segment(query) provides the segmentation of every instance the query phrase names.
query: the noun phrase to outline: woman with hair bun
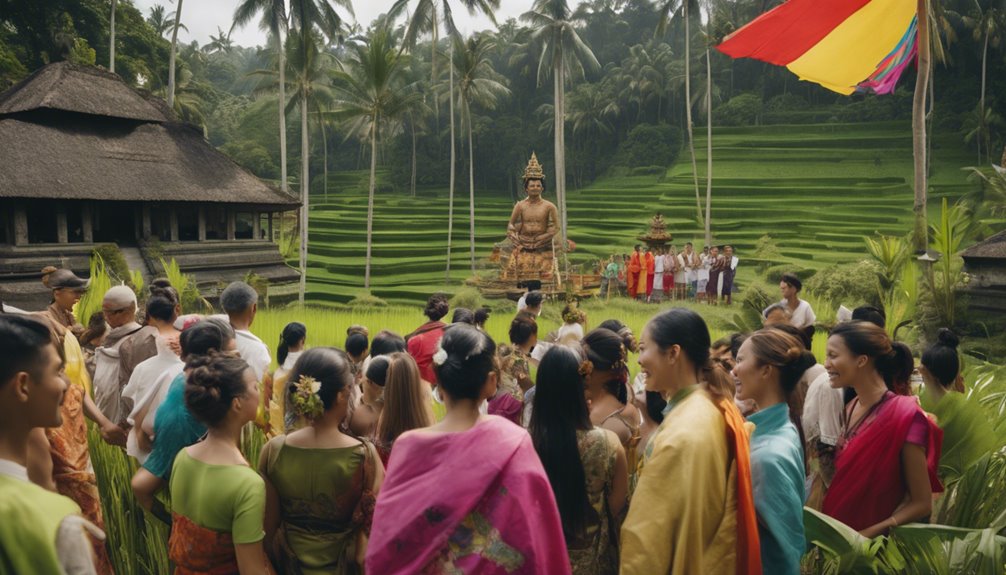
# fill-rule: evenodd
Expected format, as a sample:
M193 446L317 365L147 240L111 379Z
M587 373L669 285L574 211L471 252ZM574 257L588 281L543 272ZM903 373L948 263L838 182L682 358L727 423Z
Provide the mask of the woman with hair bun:
M398 437L392 452L387 475L377 502L366 561L367 571L384 575L458 573L567 575L571 572L561 522L549 481L527 431L500 417L480 414L479 406L496 392L499 373L495 344L487 334L465 323L447 327L433 360L447 412L443 420L429 428L409 431Z
M750 441L751 451L752 486L757 517L763 573L799 575L801 558L806 547L803 524L803 504L805 497L805 466L799 421L790 410L789 400L805 371L816 364L816 359L794 335L775 329L762 329L749 336L740 347L732 374L739 381L738 400L754 400L759 409L747 419L756 425Z
M919 369L925 385L925 391L921 396L923 408L935 416L937 425L944 431L942 450L939 462L939 477L943 480L960 476L973 462L998 447L993 429L981 407L966 396L960 371L961 364L958 352L959 338L948 328L941 328L937 335L937 341L923 352Z
M686 308L675 308L652 317L641 337L639 363L645 375L646 390L660 392L668 401L663 421L647 445L639 470L639 478L621 534L621 575L761 574L761 566L756 515L752 495L748 437L744 421L725 385L728 375L710 360L710 332L700 315Z
M306 422L306 427L275 438L265 445L261 453L258 468L266 483L265 544L270 556L281 572L306 575L362 573L367 540L374 509L375 498L383 479L384 470L374 445L346 434L339 428L349 409L350 389L355 380L351 357L336 348L320 347L303 352L290 373L289 409Z
M280 335L280 341L277 348L277 359L279 366L273 376L268 396L269 425L267 434L270 438L295 429L297 419L291 411L287 409L288 389L287 383L294 365L304 351L306 342L307 330L305 324L298 322L290 322L285 326Z
M626 453L628 461L636 462L636 448L640 440L641 414L629 399L627 351L623 338L613 331L603 328L597 328L588 333L582 340L586 396L590 406L590 418L593 425L612 431L617 435ZM631 494L635 476L634 467L628 471L633 478L630 483Z
M823 512L843 522L870 538L885 533L889 528L926 518L931 514L933 493L943 491L936 472L941 450L943 432L928 419L915 398L910 395L909 382L915 365L910 351L904 344L893 342L883 328L864 321L840 323L832 330L827 343L826 367L833 387L852 387L858 395L846 408L843 430L837 449L834 478L823 501Z
M239 447L242 428L255 419L260 400L258 382L254 372L243 359L227 354L212 353L191 363L185 390L185 404L194 416L209 429L203 441L180 451L174 463L170 481L173 520L169 542L169 556L176 568L175 574L216 573L235 573L265 575L273 573L262 544L266 493L263 479L246 461Z
M405 337L408 353L415 359L423 379L432 385L437 385L436 373L432 366L432 357L447 325L441 319L447 315L449 308L448 299L442 294L435 294L429 298L423 313L429 320Z

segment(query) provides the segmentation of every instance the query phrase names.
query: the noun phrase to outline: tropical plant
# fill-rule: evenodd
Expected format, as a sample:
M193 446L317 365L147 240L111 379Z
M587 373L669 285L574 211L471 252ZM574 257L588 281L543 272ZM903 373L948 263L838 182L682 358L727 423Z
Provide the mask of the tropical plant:
M243 0L236 10L233 18L234 22L231 31L236 27L245 25L261 11L260 29L267 30L275 42L278 61L277 67L279 78L279 103L280 169L280 182L282 191L288 192L286 125L285 69L284 36L287 32L288 22L285 0Z
M974 40L982 43L980 96L977 109L980 122L979 126L987 132L987 127L984 122L989 112L986 106L986 82L987 60L990 42L993 47L998 47L1002 38L1002 33L1006 23L1006 12L1000 7L992 5L984 6L976 0L971 15L963 17L964 24L972 30ZM991 152L988 139L978 139L978 163L982 164L982 144L986 144L984 148L986 156L991 157Z
M333 72L335 99L331 116L346 123L349 133L359 135L371 141L371 155L368 206L364 288L369 290L373 228L373 217L378 141L381 123L395 119L407 110L422 95L400 82L405 57L394 47L391 31L386 27L380 27L367 38L358 38L349 45L349 57L340 70Z
M970 167L966 169L970 174L969 179L978 182L981 187L976 204L987 209L992 216L1000 216L1006 213L1006 172L996 170L987 175L982 169L975 167Z
M453 37L450 46L449 61L453 62L454 38L461 37L453 20L452 0L416 0L400 49L411 49L415 46L420 34L428 31L432 34L431 51L431 83L437 82L437 55L440 31L440 21L444 23L447 33ZM446 258L445 283L450 283L451 250L453 227L453 206L456 171L456 149L454 95L454 65L449 65L448 95L450 119L450 158L447 254ZM461 0L464 7L473 15L478 12L485 14L495 24L495 11L500 5L500 0ZM389 12L389 18L394 20L407 10L410 0L397 0ZM435 109L439 117L439 105Z
M471 273L475 273L475 205L474 186L475 180L472 129L473 120L471 111L473 104L490 110L495 108L500 99L509 95L510 91L503 83L505 81L493 68L490 56L496 48L496 43L488 36L482 35L466 40L455 39L454 60L453 64L458 76L458 103L461 108L462 127L466 129L469 155L470 231L470 259Z
M965 143L976 142L978 150L978 159L979 165L982 161L982 149L986 150L985 157L989 156L989 151L991 147L992 130L1003 125L1003 118L990 107L984 107L980 104L965 116L962 128Z
M343 28L343 19L336 9L336 5L353 14L351 0L293 0L290 4L290 20L299 40L296 45L300 51L301 68L299 72L302 84L306 83L312 72L309 68L312 60L311 54L316 48L316 30L331 42L338 38ZM304 304L307 276L307 258L309 234L309 189L310 185L309 154L309 132L307 119L310 95L306 89L300 91L301 129L301 162L300 185L301 191L299 264L301 273L298 300L300 304Z
M172 27L172 34L169 61L167 96L167 104L169 108L174 108L175 90L175 86L177 42L178 31L180 27L183 0L178 0L177 7L174 13L174 23Z
M877 275L879 283L880 299L886 315L886 329L892 337L896 335L899 329L911 323L915 313L918 290L916 266L909 264L912 260L911 237L886 236L878 233L875 237L864 237L868 253L880 266Z
M662 36L667 30L674 15L680 11L684 24L684 67L686 122L686 126L691 159L697 211L696 216L699 223L704 226L699 187L697 165L694 145L690 75L691 56L690 11L697 9L697 0L662 0L659 4L659 19L656 32Z
M218 26L216 35L210 34L210 41L202 48L204 52L211 54L216 53L230 53L234 47L233 42L230 37L233 26L229 32L225 32Z
M969 237L974 222L966 205L959 203L949 207L946 197L942 199L940 219L937 225L932 226L932 248L942 255L937 262L931 264L926 271L925 284L927 288L927 296L932 305L929 316L924 323L931 328L942 326L951 327L955 325L959 305L957 291L963 280L963 261L959 254L962 245Z
M555 187L559 208L560 230L563 247L567 242L567 223L565 165L565 85L568 77L570 82L576 77L583 77L586 72L600 70L600 65L590 48L580 37L575 27L567 0L535 0L532 9L521 16L522 20L530 24L534 30L530 42L540 50L540 56L537 75L540 86L549 75L553 77L554 109L554 131L556 175Z

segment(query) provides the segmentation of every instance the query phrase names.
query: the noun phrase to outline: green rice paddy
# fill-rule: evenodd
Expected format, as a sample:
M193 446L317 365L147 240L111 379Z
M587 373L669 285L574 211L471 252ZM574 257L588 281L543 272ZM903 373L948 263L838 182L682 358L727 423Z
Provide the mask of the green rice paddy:
M862 236L875 233L904 234L910 230L912 218L912 142L909 122L880 122L865 124L778 125L713 129L713 240L736 245L740 259L739 280L741 286L755 274L745 262L759 237L770 233L788 262L809 269L864 259ZM450 286L444 286L448 202L446 189L420 189L415 199L404 192L379 191L375 199L371 293L392 303L415 304L436 290L454 290L469 275L468 188L460 184L456 191ZM569 236L578 246L572 260L585 263L617 252L628 253L656 211L662 213L679 248L686 240L702 244L703 232L695 217L695 199L690 161L685 150L664 176L606 177L581 190L568 190ZM327 203L319 189L312 192L309 248L308 303L325 305L342 304L363 292L368 172L344 172L331 175ZM957 198L971 189L961 168L974 162L956 134L936 135L932 144L930 202L932 217L941 197ZM495 242L502 241L513 203L504 191L475 190L476 253L482 267ZM706 142L703 136L696 139L701 192L704 202ZM551 188L545 197L555 201Z

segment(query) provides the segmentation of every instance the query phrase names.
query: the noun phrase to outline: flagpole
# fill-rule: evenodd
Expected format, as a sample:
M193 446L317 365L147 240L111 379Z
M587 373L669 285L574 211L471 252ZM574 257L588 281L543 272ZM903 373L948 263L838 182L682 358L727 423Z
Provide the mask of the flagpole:
M930 70L930 50L927 0L917 0L917 76L913 101L912 123L914 167L914 202L913 207L914 217L913 246L916 251L926 250L928 246L927 204L926 139L925 113L927 89Z

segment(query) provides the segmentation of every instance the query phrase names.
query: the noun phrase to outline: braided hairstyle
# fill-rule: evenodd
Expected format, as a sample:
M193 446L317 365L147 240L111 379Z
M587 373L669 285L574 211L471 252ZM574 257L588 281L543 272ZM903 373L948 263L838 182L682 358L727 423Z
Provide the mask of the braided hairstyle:
M596 328L587 334L582 341L583 355L592 365L594 371L605 372L610 372L610 377L603 383L606 391L617 398L620 403L627 404L628 398L627 384L629 372L626 360L627 352L624 343L624 339L611 330L603 328Z

